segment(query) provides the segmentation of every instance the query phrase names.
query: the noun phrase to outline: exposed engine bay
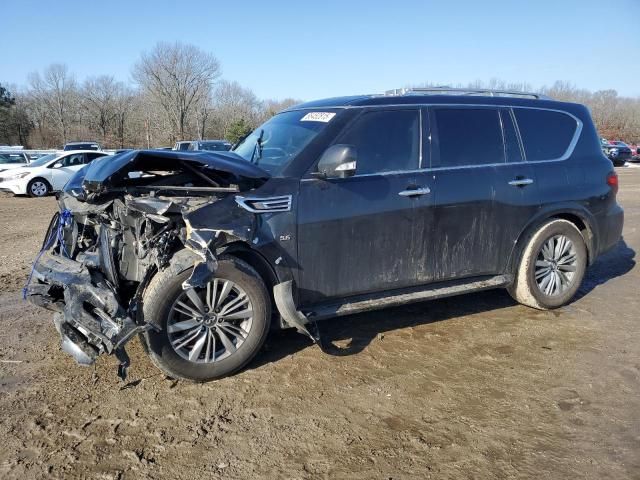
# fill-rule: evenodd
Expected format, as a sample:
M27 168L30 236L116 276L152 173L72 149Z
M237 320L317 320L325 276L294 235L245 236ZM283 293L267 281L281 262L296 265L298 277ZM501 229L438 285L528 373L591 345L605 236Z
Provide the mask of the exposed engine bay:
M217 266L216 251L236 241L251 242L256 228L257 215L246 208L240 208L234 194L251 190L263 184L269 176L266 172L228 152L199 154L155 151L134 151L97 160L78 173L58 197L60 211L52 220L24 293L33 303L56 312L53 320L62 338L62 347L81 364L92 364L101 353L114 354L120 361L119 374L124 379L129 362L124 346L135 335L158 327L140 316L143 291L154 273L163 270L172 262L184 262L184 268L193 268L182 288L203 287L215 273Z

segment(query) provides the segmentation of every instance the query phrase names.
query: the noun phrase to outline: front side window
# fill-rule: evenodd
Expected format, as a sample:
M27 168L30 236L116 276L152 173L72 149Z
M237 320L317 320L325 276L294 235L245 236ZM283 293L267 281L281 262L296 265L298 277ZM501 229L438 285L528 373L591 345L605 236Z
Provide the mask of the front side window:
M524 147L527 161L539 161L559 159L564 156L568 149L576 132L578 124L574 118L566 114L554 111L522 108L514 108L514 112Z
M435 108L434 113L435 126L437 132L440 161L440 167L454 167L505 163L505 152L499 114L498 110L489 108L485 109L471 108Z
M352 125L336 140L335 144L346 144L355 147L357 154L356 175L381 173L385 172L413 170L419 168L420 119L418 110L404 109L406 110L384 110L367 112L355 119Z
M65 167L80 165L84 164L84 153L79 153L77 154L72 154L67 156L62 159L62 166Z
M276 175L284 169L298 153L314 139L334 118L337 112L328 110L320 111L300 110L277 114L259 127L237 145L233 151L246 160L257 165L271 174Z

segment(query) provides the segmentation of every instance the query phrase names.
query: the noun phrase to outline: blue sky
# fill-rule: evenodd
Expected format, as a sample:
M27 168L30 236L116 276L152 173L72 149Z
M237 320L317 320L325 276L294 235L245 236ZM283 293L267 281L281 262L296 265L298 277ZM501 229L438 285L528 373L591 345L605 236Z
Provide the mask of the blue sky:
M2 32L0 36L0 83L25 85L29 74L54 62L66 63L79 79L108 73L123 81L130 81L130 70L142 51L150 49L157 41L180 41L193 44L216 55L222 64L224 77L250 88L261 98L293 97L307 100L338 95L379 92L392 88L431 81L445 85L497 78L507 81L526 81L535 87L563 79L590 90L615 88L620 94L640 96L640 0L536 0L362 1L307 0L289 1L166 1L162 0L54 1L4 0L2 8Z

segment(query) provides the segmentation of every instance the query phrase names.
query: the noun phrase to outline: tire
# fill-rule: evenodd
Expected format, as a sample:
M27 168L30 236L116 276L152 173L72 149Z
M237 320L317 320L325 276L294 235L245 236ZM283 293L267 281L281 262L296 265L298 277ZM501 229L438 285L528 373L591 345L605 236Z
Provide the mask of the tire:
M543 224L526 238L514 281L508 290L512 297L518 302L533 308L544 310L557 308L569 303L580 287L586 270L588 257L586 245L582 234L574 224L566 220L554 219ZM556 260L548 260L557 256ZM563 250L558 256L558 250ZM562 244L561 236L565 239ZM575 257L575 261L568 261Z
M192 269L177 271L179 267L172 265L154 276L150 282L143 297L143 319L159 327L160 331L149 330L142 337L152 362L170 377L200 382L218 379L235 373L252 360L262 347L269 331L271 314L270 298L264 283L258 273L246 263L234 257L220 257L215 277L210 283L208 289L197 289L186 293L182 288L182 283L190 276ZM233 286L221 304L222 308L242 296L238 292L244 292L249 303L236 311L247 316L245 306L252 312L250 319L228 320L212 318L208 315L215 317L215 312L211 310L203 320L195 319L191 311L197 308L189 295L198 294L206 309L208 293L215 288L218 299L222 299L225 286L230 281ZM234 322L247 331L237 336L239 329L230 327L229 322ZM188 341L189 335L197 335ZM190 359L193 354L196 361Z
M27 188L27 194L31 197L44 197L48 195L51 191L51 186L45 179L39 178L34 178L28 183Z

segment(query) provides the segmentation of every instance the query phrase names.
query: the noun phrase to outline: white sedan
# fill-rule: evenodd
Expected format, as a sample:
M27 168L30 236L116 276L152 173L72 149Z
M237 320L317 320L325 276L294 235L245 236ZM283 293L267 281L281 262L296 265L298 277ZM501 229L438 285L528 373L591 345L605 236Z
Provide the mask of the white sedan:
M95 159L109 154L103 152L83 150L58 152L48 155L37 160L24 167L16 168L0 173L0 191L7 191L17 194L27 194L33 197L43 197L53 191L61 190L70 178L85 165Z

